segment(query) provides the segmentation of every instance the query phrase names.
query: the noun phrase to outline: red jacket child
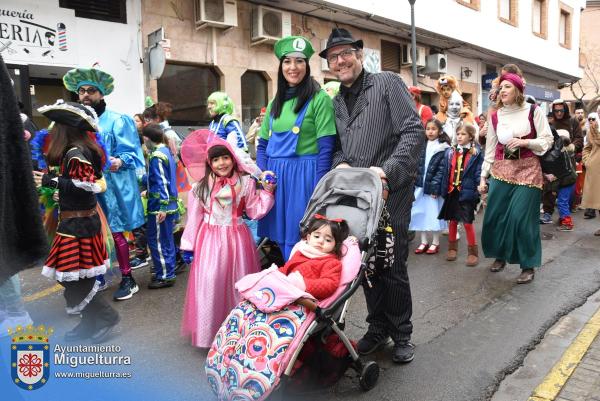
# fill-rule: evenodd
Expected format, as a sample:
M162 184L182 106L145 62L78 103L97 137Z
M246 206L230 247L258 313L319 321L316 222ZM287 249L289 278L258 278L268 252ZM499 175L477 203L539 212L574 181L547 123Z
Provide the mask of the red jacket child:
M284 275L290 275L290 273L297 272L303 277L305 286L305 291L311 294L318 300L324 299L332 295L338 287L341 279L342 266L341 262L335 254L327 254L323 256L313 257L306 256L302 250L297 250L284 266L279 269Z

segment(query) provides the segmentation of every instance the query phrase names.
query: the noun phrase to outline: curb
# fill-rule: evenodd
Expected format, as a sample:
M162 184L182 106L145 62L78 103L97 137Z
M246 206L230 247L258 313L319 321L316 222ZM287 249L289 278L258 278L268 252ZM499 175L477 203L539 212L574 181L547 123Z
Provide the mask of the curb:
M527 401L553 401L558 395L583 358L590 346L597 336L600 331L600 308L595 313L585 325L575 339L563 354L560 360L556 363L542 382L537 386Z

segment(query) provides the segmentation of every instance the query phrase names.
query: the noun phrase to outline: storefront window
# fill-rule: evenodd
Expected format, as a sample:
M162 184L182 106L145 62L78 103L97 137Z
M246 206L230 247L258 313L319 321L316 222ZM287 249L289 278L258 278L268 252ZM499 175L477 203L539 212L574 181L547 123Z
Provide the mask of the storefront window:
M266 107L268 102L267 81L262 72L256 71L247 71L241 76L242 102L242 106L241 115L243 128L246 132L253 121L259 114L262 107Z
M173 113L169 121L172 126L184 126L191 127L208 126L210 119L207 109L207 98L213 92L219 90L219 75L213 67L189 65L171 64L167 64L161 78L157 81L158 99L160 101L171 103L173 107Z

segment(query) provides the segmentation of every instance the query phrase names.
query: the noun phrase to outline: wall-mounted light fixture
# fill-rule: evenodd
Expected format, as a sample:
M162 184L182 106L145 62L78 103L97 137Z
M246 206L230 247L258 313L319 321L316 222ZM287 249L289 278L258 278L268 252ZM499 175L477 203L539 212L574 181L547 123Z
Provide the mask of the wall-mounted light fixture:
M465 79L470 77L473 71L468 67L461 67L460 71L461 73L461 80Z

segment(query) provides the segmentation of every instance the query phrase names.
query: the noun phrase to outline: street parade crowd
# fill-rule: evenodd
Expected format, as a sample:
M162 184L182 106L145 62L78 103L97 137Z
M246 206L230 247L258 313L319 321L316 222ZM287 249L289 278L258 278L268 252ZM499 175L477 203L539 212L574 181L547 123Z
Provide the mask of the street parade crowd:
M566 101L555 99L547 115L531 96L525 96L526 82L518 65L506 64L492 84L490 109L476 117L462 95L457 79L449 75L438 78L436 89L441 98L435 109L421 103L421 89L405 85L399 75L390 72L370 73L362 68L362 41L343 28L334 28L320 55L340 81L322 87L312 78L309 61L314 52L310 40L296 35L279 40L273 49L279 61L277 92L246 133L234 113L234 104L226 92L214 92L207 98L210 126L183 136L170 126L171 104L147 100L146 109L132 117L112 109L105 99L119 83L98 68L74 68L63 77L65 88L78 95L79 103L60 100L37 110L51 121L50 127L36 131L25 116L20 117L6 69L2 64L2 107L7 116L1 127L4 145L13 148L11 170L3 166L4 183L19 189L16 199L2 198L3 230L15 238L4 244L0 293L3 333L9 327L32 323L21 301L18 271L37 265L41 274L63 286L67 314L81 314L81 321L65 335L65 341L105 342L121 318L102 291L111 290L113 301L129 301L139 290L135 269L152 264L149 290L173 287L180 273L190 266L180 332L196 347L209 349L205 367L213 390L224 400L235 391L218 389L232 351L225 347L234 313L247 314L261 267L259 255L273 258L280 249L280 264L275 269L281 276L278 289L291 300L270 313L294 313L300 318L319 310L318 302L332 296L340 284L345 246L358 242L341 216L314 214L303 228L299 226L317 183L332 169L367 168L379 176L393 239L392 256L364 290L368 310L366 334L354 345L359 355L371 354L393 340L392 362L407 363L414 358L411 293L407 271L407 254L433 255L440 253L440 235L448 235L447 262L457 260L461 232L466 238L467 266L478 266L481 254L493 260L488 270L499 272L508 264L519 264L521 272L515 281L530 284L542 262L540 224L555 224L554 209L558 210L557 230L575 231L572 214L583 209L585 218L594 219L600 206L600 135L597 112L586 115L582 105L575 105L573 117ZM276 355L253 366L259 371L269 370ZM482 234L479 242L473 223L482 218ZM417 239L414 249L408 250L412 231ZM117 264L120 275L111 272L111 264Z

